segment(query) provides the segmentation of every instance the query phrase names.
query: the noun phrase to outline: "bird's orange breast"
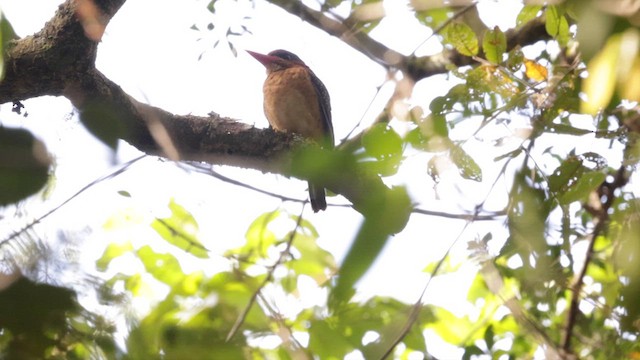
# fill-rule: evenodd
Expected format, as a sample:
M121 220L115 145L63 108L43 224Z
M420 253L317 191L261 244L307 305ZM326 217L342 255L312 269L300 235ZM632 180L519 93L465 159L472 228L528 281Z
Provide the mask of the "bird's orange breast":
M270 72L264 84L264 112L269 122L274 129L280 131L297 133L305 137L320 140L325 136L323 129L323 121L317 93L307 68L300 66L296 66L277 71Z

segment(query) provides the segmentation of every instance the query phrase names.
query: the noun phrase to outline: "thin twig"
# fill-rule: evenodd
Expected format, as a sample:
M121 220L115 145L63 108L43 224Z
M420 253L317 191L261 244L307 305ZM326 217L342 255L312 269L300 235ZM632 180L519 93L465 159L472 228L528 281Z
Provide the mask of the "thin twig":
M282 195L259 188L242 182L228 177L217 172L210 167L199 165L200 164L189 163L189 165L197 171L204 174L209 175L219 180L241 187L266 195L272 197L279 199L283 201L287 201L299 203L303 203L307 201Z
M482 215L470 213L468 214L458 214L436 211L417 208L413 208L412 213L425 215L434 216L445 218L462 220L471 221L489 221L496 220L496 218L506 216L508 211L502 210L498 211L488 214Z
M392 343L387 349L380 359L383 360L390 356L395 348L407 335L417 320L423 306L423 299L430 284L433 279L437 274L454 246L459 240L468 227L473 221L469 220L465 225L456 238L450 245L433 270L419 297L412 307L411 311L405 324Z
M184 233L183 229L179 229L174 226L165 219L156 217L155 220L167 228L173 235L178 237L182 239L187 242L190 246L183 250L188 252L191 247L197 248L206 252L210 252L207 248L189 235Z
M362 123L366 114L367 114L373 105L378 96L379 95L382 88L388 80L385 80L383 83L376 87L376 92L370 101L359 120L352 128L342 139L339 144L341 144L345 143L349 138Z
M290 354L293 359L312 359L312 357L294 335L292 330L286 323L280 311L275 303L273 305L265 298L264 294L259 293L258 298L271 314L270 315L281 329L285 329L287 333L286 336L282 333L278 333L278 335L283 342L283 344L291 344L290 350Z
M467 220L463 228L436 265L416 302L413 306L406 323L396 337L391 345L380 359L384 359L391 355L394 349L407 335L417 320L421 310L423 299L432 279L436 276L453 247L459 240L470 224L478 220L495 220L495 216L502 216L506 215L506 210L496 213L489 218L485 216L480 216L479 213L483 207L489 196L497 184L500 177L503 176L509 163L513 159L509 159L505 163L489 189L484 200L476 206L474 214L470 215L456 216L452 214L433 212L433 214L429 213L428 215L432 215L452 218L465 219ZM415 212L420 213L428 213L422 210Z
M279 257L274 264L270 266L265 278L255 291L249 301L247 305L232 327L227 336L226 341L230 341L237 332L244 322L249 312L263 288L270 282L277 267L284 262L285 257L289 255L292 244L296 234L301 224L303 218L302 215L306 206L307 202L306 200L303 204L300 214L297 219L296 226L290 234L284 250L280 253Z

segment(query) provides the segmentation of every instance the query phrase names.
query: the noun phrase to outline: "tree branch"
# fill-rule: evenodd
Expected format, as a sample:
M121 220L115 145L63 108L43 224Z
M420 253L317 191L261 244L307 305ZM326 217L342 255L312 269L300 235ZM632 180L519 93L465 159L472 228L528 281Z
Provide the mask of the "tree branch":
M327 33L338 38L356 50L367 56L377 63L388 69L394 68L402 70L404 74L416 81L438 74L447 73L449 65L462 66L469 65L474 62L472 57L464 56L454 50L446 49L438 55L418 57L414 55L404 55L373 39L367 34L358 30L355 22L351 19L343 19L327 16L325 12L317 11L306 6L299 0L272 0L271 3ZM517 29L510 29L505 33L507 40L507 52L518 46L530 45L538 41L547 40L551 38L546 32L544 18L537 18Z
M579 306L581 299L580 293L582 289L584 278L594 255L594 247L596 239L606 231L606 227L609 219L609 211L616 199L616 192L628 183L630 175L623 164L617 171L613 181L609 182L603 182L594 195L590 197L590 202L585 205L586 210L593 216L594 228L590 238L583 265L580 270L575 276L570 286L571 295L570 306L567 312L567 317L562 342L562 348L568 358L572 355L571 342L573 331L580 311ZM600 199L606 199L603 203Z
M212 113L207 117L188 115L177 115L135 100L95 68L97 45L106 25L126 0L68 0L61 5L52 19L36 34L11 42L5 60L7 64L5 78L0 84L0 103L13 102L44 95L65 96L79 110L80 118L86 127L108 144L115 146L118 139L124 140L145 153L162 156L174 160L204 161L210 164L235 166L292 176L292 149L308 145L300 136L276 132L270 129L259 129L241 122ZM334 177L326 180L324 185L336 193L344 196L361 209L356 203L367 199L371 193L389 190L378 176L364 171L342 168ZM296 172L295 176L306 179L314 175Z

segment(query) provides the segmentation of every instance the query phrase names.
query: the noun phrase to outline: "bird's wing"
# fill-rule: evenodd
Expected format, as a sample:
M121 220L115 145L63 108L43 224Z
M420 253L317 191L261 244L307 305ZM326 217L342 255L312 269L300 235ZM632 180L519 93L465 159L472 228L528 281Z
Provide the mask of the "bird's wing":
M329 93L324 85L316 75L312 72L310 72L312 82L316 91L322 118L322 122L323 130L330 143L330 147L334 147L334 135L331 114L331 109Z

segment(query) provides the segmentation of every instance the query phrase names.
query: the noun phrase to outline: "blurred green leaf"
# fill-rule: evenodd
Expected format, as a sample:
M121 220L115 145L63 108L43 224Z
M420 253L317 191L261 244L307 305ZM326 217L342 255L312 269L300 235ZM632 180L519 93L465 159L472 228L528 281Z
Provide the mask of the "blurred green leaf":
M369 155L378 159L385 159L400 156L402 152L402 140L396 132L386 124L376 124L365 133L362 139L362 144Z
M9 45L9 42L12 40L17 39L17 35L15 33L11 24L0 10L0 83L4 79L5 71L5 59Z
M485 330L484 336L484 340L486 344L488 349L490 350L493 348L494 342L494 337L495 335L493 330L493 326L491 323Z
M251 223L245 235L246 241L244 245L238 248L227 251L225 256L236 255L242 260L240 264L254 264L267 257L267 251L280 240L273 231L269 229L269 225L283 215L281 211L276 210L269 212L263 213Z
M335 307L349 300L355 283L365 274L384 247L391 235L401 231L409 220L412 208L411 201L404 187L395 187L382 194L372 194L371 198L364 211L365 219L358 232L340 268L337 284L331 294L331 306Z
M307 275L313 278L318 285L327 284L330 276L337 271L337 265L332 254L318 246L316 242L317 237L309 237L300 235L297 235L293 246L300 252L300 256L286 263L286 266L292 270L298 275Z
M87 129L92 134L109 147L114 150L116 149L118 140L124 136L127 128L126 119L123 119L116 109L110 104L105 101L94 100L87 101L79 111L79 117L82 123Z
M428 328L433 330L444 340L451 344L458 345L464 345L470 343L479 338L479 336L476 331L474 334L471 333L473 328L471 321L466 317L457 317L449 311L440 307L434 307L434 315L437 321L429 324Z
M532 20L536 18L541 14L542 6L540 5L525 5L521 10L516 19L516 25L518 28L524 25Z
M113 242L108 244L102 256L96 262L96 266L99 271L106 271L111 261L116 258L132 251L134 246L128 241L123 243L117 243Z
M322 359L341 359L354 349L354 346L343 333L337 331L324 321L313 321L309 328L309 348Z
M0 292L0 334L10 333L11 337L3 350L2 357L9 359L44 359L48 348L55 347L63 348L70 337L79 336L68 325L66 315L80 316L80 308L76 300L76 293L70 289L44 284L39 284L22 277L9 287Z
M461 176L466 179L475 181L479 182L482 181L482 171L479 165L474 161L472 157L467 154L460 145L453 145L451 149L450 154L451 159L458 169Z
M407 134L406 139L414 148L432 152L438 152L447 150L449 147L450 141L448 137L448 126L446 122L445 116L432 114L416 121L418 127Z
M355 164L355 159L352 154L342 151L337 151L321 148L317 146L305 146L295 151L293 155L291 168L292 175L300 178L309 179L315 182L320 183L333 177L335 173L339 173L345 169L352 169Z
M606 174L598 170L607 164L605 160L595 154L589 153L578 156L571 156L564 161L549 177L549 189L556 194L557 199L561 205L569 204L575 201L585 200L591 191L595 190L606 178ZM582 165L585 159L594 163L595 171ZM602 161L605 161L603 166Z
M438 260L432 262L427 265L422 271L428 274L433 275L436 269L438 270L437 275L441 275L456 272L460 267L463 263L452 263L451 257L447 256L444 261Z
M46 183L49 177L49 168L52 162L45 147L44 143L34 137L29 131L22 129L16 129L0 126L0 206L15 203L39 191Z
M199 228L195 219L185 208L178 204L172 199L169 204L169 208L171 211L171 216L166 218L157 218L152 222L151 227L164 239L169 243L199 258L208 258L208 251L197 238Z
M545 233L545 223L551 207L545 196L545 192L532 185L528 174L521 172L516 175L515 180L510 192L511 199L508 210L508 224L510 237L503 251L510 249L510 247L524 259L528 259L532 251L543 253L547 245Z
M563 192L576 181L584 170L582 167L582 161L576 156L569 156L549 177L549 189L553 192Z
M469 360L473 358L478 355L483 355L484 353L485 352L476 345L469 345L464 348L464 356L463 354L462 360Z
M560 5L548 5L545 12L546 19L545 24L545 28L548 34L557 40L561 46L566 46L570 38L569 28L569 24L565 14L564 6Z
M136 251L138 256L144 265L147 272L153 276L158 280L172 287L183 280L185 276L177 259L172 255L168 253L158 253L152 250L150 246L146 245Z
M453 12L451 7L440 6L436 7L432 6L426 10L416 9L419 11L415 11L415 15L418 20L425 25L433 29L439 28L441 26L451 19Z
M475 277L469 288L467 295L467 300L472 303L479 299L489 299L492 295L491 291L488 288L484 279L479 272Z
M464 23L453 22L444 28L443 35L446 42L454 46L457 51L463 55L468 56L474 56L478 54L479 48L478 40L472 28Z
M546 18L545 24L545 28L547 32L550 36L555 37L558 35L560 27L561 19L564 18L563 13L559 7L555 5L549 5L546 9L545 14Z
M483 38L483 50L485 54L487 60L494 64L501 64L503 55L505 53L507 46L506 38L503 32L496 26L494 29L485 31Z
M569 204L576 201L586 200L590 193L599 187L606 178L606 174L598 171L586 171L581 173L579 177L560 195L559 200L560 204Z

